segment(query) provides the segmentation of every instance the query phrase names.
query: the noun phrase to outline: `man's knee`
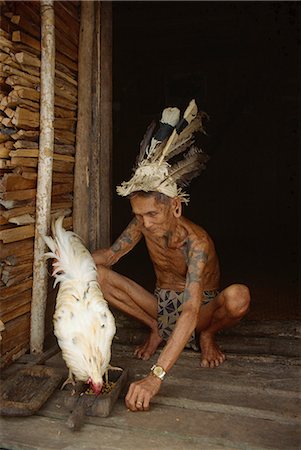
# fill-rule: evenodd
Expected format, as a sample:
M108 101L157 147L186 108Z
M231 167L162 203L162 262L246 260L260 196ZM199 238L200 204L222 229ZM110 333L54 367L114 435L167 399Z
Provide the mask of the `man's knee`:
M247 312L249 308L250 302L250 293L248 287L244 285L240 284L233 284L225 289L223 293L225 297L225 306L228 312L232 317L239 318L243 317Z

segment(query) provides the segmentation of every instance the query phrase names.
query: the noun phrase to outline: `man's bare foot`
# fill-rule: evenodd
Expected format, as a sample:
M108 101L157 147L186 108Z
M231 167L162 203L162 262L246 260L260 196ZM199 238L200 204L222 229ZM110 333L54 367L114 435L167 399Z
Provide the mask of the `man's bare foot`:
M162 340L160 336L156 330L156 332L152 331L149 336L146 340L145 343L135 349L134 354L137 358L144 360L148 360L154 354Z
M216 343L214 339L214 335L210 333L202 332L200 339L200 344L202 355L200 363L201 367L210 368L216 367L223 363L226 358Z

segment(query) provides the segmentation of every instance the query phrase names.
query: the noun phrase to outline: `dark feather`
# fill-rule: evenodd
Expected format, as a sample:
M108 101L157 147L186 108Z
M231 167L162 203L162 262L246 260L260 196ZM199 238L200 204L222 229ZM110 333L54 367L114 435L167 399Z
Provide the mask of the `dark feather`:
M170 177L180 186L188 186L192 179L199 175L205 167L205 162L209 159L208 155L204 153L195 146L184 156L184 159L177 163L172 166L169 172Z
M137 158L136 163L136 165L141 162L142 162L146 155L146 150L148 147L150 143L156 124L155 120L153 120L148 127L146 131L140 144L140 151Z

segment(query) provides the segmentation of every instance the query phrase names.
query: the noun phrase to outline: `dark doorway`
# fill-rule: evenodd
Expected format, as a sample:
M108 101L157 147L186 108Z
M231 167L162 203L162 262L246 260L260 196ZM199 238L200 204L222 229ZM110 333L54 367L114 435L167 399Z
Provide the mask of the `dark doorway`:
M300 5L296 2L113 2L113 240L117 237L132 217L129 204L115 193L115 185L129 178L144 131L154 117L159 119L162 109L167 106L177 106L184 109L191 98L195 98L201 110L206 111L211 118L206 127L208 135L203 138L203 149L211 155L206 171L192 183L190 204L185 210L185 215L205 228L214 239L221 262L223 287L234 282L246 283L251 289L253 304L249 316L253 319L291 319L301 317L298 302L298 258L297 243L298 221L297 206L298 146L298 30ZM152 269L142 243L118 265L118 270L152 290L154 281Z

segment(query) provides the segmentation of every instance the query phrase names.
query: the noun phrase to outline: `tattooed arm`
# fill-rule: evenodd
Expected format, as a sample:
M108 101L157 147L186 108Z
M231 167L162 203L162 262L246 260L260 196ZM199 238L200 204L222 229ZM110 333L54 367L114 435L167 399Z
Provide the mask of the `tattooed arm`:
M108 267L118 262L119 259L126 254L141 240L142 234L136 218L134 218L123 232L117 239L110 248L96 250L93 254L94 261L98 265L100 264Z
M195 244L188 240L187 251L187 263L186 286L184 291L183 308L182 312L177 321L175 328L166 345L160 355L157 364L163 367L165 371L169 370L177 360L197 325L201 303L201 297L203 290L203 275L208 259L208 244L205 242Z

